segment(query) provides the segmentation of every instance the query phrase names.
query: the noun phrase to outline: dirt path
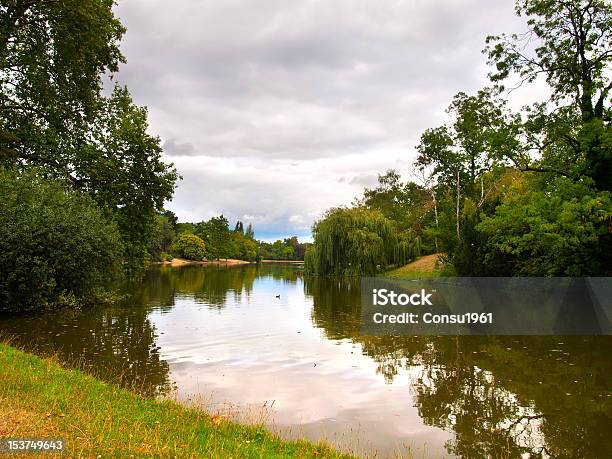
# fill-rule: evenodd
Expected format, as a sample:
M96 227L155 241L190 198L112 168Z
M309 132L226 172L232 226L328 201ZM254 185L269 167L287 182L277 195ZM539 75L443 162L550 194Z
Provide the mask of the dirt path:
M435 254L423 256L412 262L400 268L412 271L425 272L430 272L438 270L440 268L437 266L439 258L444 254L439 253Z
M434 254L423 256L412 262L406 265L386 273L385 276L403 278L424 277L435 276L439 275L441 268L440 258L441 260L442 252Z

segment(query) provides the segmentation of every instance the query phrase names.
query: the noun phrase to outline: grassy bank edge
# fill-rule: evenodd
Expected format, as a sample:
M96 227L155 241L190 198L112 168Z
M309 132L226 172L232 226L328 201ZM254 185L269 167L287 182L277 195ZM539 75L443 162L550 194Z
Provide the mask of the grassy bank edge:
M433 254L420 257L414 261L406 265L381 274L382 277L403 278L411 279L415 278L432 277L439 277L443 275L443 264L442 260L443 254Z
M0 342L0 437L65 438L67 446L69 456L127 456L144 457L305 457L330 458L351 457L339 453L322 443L314 444L304 440L285 441L273 435L262 426L249 426L237 424L195 409L187 408L173 401L162 401L146 398L117 386L105 383L77 370L65 369L55 359L37 357Z

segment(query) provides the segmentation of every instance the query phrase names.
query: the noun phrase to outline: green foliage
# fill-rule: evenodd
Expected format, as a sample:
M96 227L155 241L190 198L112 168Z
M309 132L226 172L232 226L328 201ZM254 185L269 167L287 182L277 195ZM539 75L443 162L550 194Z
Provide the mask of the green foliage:
M218 217L214 217L209 220L196 225L196 233L205 241L207 249L206 256L210 260L225 259L229 258L236 253L236 247L234 246L229 227L229 222L225 216L221 215Z
M125 61L119 49L119 43L125 30L118 19L113 16L113 0L67 0L61 1L27 0L11 0L0 3L0 134L0 163L12 164L17 160L29 160L35 158L48 165L63 161L61 154L69 144L73 146L81 128L95 116L101 85L101 75L116 72L120 63Z
M610 192L599 192L561 178L547 191L533 191L527 194L512 194L497 208L494 216L486 217L476 228L487 238L483 249L485 265L503 265L506 271L499 274L514 275L567 275L571 276L598 275L610 271L610 260L612 236L609 225L612 220L612 200Z
M176 235L174 227L172 223L165 212L164 213L156 215L148 249L150 257L154 260L164 260L163 253L167 251L174 240Z
M132 276L142 274L154 226L156 213L162 211L164 201L171 199L178 176L174 167L161 159L160 140L148 134L147 110L134 105L127 88L117 86L110 97L102 96L102 74L116 72L123 59L118 44L125 30L113 13L113 0L69 0L60 2L37 0L15 0L0 5L0 165L19 170L35 168L77 190L88 193L117 222L123 241L126 271Z
M524 82L531 82L544 75L552 93L551 102L533 106L523 127L519 150L508 149L506 153L521 169L543 171L567 176L578 182L583 175L591 178L600 191L612 191L612 152L604 137L609 137L610 111L610 64L612 60L610 45L612 38L612 4L604 0L574 1L546 0L519 0L516 4L517 13L527 17L528 33L487 37L486 53L494 70L490 75L492 82L501 83L514 73ZM544 160L531 158L529 152L537 151Z
M203 260L206 255L206 249L204 241L199 237L193 234L183 233L177 237L172 245L171 250L176 257L199 261Z
M166 252L161 252L163 253L160 253L159 257L161 261L168 261L168 262L172 261L174 257L170 254Z
M384 174L378 177L378 187L370 189L365 188L362 199L355 204L374 210L378 210L388 219L393 222L395 228L400 236L400 250L412 250L420 252L422 244L426 251L432 251L435 247L435 237L432 237L432 233L426 231L427 225L435 224L435 212L432 212L435 204L433 194L423 186L412 182L402 182L399 173L394 170L389 170ZM410 248L410 244L418 244L418 251L416 247Z
M307 273L318 275L372 275L392 264L405 262L416 255L418 248L406 243L402 244L391 221L386 218L378 211L359 208L336 208L328 211L323 219L315 223L313 230L314 240L314 246L307 251L305 258L305 269Z
M277 240L273 243L259 242L259 256L261 259L276 260L303 260L310 243L300 243L297 237L293 236L282 240Z
M141 269L148 250L149 243L154 234L156 214L163 210L164 201L171 199L178 175L173 167L164 163L161 157L162 151L159 138L150 136L147 132L148 128L146 109L135 106L126 88L116 87L111 98L104 100L101 104L98 119L91 125L90 137L91 141L80 148L75 158L75 174L80 178L73 181L76 187L92 194L99 205L110 210L114 214L119 226L126 248L127 268L131 273L138 274Z
M23 311L44 308L59 304L81 304L92 296L94 287L117 274L120 268L119 262L122 249L117 224L106 219L103 213L89 196L65 190L61 183L43 179L31 172L21 176L0 169L0 270L0 309Z

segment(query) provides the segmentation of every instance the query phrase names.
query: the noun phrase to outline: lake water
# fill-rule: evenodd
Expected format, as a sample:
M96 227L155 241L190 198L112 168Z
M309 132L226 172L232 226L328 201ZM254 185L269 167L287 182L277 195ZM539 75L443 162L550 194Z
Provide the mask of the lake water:
M16 343L42 354L55 353L68 362L89 368L101 378L117 381L150 395L175 397L185 403L205 404L210 410L238 420L264 423L283 436L326 440L342 450L368 456L461 457L612 457L612 397L612 341L610 337L381 337L360 335L360 283L354 280L304 277L300 266L272 265L157 267L151 269L144 283L130 287L131 297L122 305L91 310L0 318L0 334L13 336Z

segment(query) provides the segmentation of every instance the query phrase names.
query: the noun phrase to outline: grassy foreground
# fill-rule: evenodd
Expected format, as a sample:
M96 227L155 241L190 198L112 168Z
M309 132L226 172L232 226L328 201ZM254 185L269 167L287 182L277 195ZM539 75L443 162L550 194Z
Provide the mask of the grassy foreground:
M274 436L263 427L239 425L193 409L186 408L175 402L148 399L116 386L107 384L77 370L67 370L51 359L43 359L0 343L0 437L65 438L68 453L70 457L296 457L336 458L345 457L322 444L315 445L306 441L284 441Z

